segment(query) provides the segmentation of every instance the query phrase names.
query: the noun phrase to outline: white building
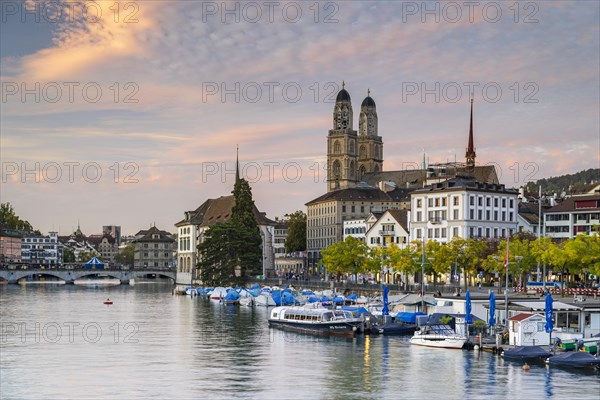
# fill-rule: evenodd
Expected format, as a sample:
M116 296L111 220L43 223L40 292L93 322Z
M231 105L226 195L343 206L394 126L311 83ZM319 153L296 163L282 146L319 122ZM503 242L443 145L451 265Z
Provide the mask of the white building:
M343 221L343 240L345 240L349 237L353 237L361 241L365 242L365 236L367 229L367 223L365 218L360 218L358 219Z
M566 199L559 204L547 210L544 216L545 236L558 239L572 238L581 233L585 233L590 234L600 223L600 194L575 196Z
M55 267L62 264L63 260L63 245L58 241L58 232L49 232L49 236L32 236L26 235L22 238L21 247L21 259L23 263L42 266Z
M501 184L483 183L471 177L461 176L418 189L411 193L411 207L410 220L411 240L422 240L423 236L427 239L445 243L457 236L463 238L477 238L482 237L491 238L506 237L515 233L517 228L518 194L517 190L507 189Z
M395 244L402 249L409 241L408 214L410 213L406 210L389 209L384 212L377 220L374 224L372 224L366 233L366 242L369 247L384 246L388 246L391 244Z

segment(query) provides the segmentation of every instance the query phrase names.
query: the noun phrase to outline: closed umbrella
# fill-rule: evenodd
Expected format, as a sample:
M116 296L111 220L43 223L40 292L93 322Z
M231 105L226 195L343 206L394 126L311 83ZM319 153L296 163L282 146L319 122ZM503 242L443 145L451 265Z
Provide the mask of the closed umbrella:
M470 293L468 290L466 293L466 309L465 314L466 314L465 318L465 322L466 324L470 324L473 323L472 317L471 315L472 309Z
M494 327L496 322L495 319L495 294L492 290L489 296L489 313L490 311L489 320L489 325L490 327Z
M382 316L390 315L389 314L388 302L388 298L389 288L386 286L384 286L383 297L383 301Z
M553 299L550 293L547 294L545 301L545 318L546 316L545 331L550 334L549 335L549 341L550 345L552 345L552 341L551 336L553 328Z

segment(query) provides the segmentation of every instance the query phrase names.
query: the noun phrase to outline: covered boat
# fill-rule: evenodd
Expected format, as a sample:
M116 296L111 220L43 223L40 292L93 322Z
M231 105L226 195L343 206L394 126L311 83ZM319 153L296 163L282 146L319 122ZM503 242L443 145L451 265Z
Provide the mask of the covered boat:
M589 353L585 352L566 352L554 356L547 359L546 363L550 365L567 367L584 368L600 368L600 358L596 357Z
M354 317L349 311L320 308L290 307L276 307L271 312L269 320L269 326L293 331L320 334L326 334L348 336L352 336L363 327L363 318Z
M506 350L502 353L503 358L508 360L523 361L542 361L547 358L552 356L553 354L539 346L519 346L514 348Z

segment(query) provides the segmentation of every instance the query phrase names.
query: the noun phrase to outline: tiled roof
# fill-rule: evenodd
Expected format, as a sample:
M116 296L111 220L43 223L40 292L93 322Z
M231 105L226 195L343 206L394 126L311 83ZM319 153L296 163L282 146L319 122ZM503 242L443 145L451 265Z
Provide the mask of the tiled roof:
M360 187L341 189L329 192L310 201L306 205L314 204L327 201L368 201L391 202L397 202L407 198L407 191L400 189L396 189L390 192L386 192L374 187L366 186L364 187Z
M492 192L516 194L519 192L514 189L508 189L502 184L486 183L478 180L472 177L462 176L457 176L457 177L441 182L426 186L424 188L415 190L414 193L433 192L461 189L467 189L470 191L477 191Z
M167 231L160 230L154 226L149 229L145 231L140 231L136 236L142 235L142 232L145 232L142 237L134 240L134 242L175 242L175 239L171 237L170 233L166 232ZM160 236L157 238L153 238L156 233Z
M597 210L599 209L598 205L600 201L600 195L586 195L584 196L573 196L566 199L559 204L547 210L548 213L559 212L573 211L580 210L575 208L575 203L581 201L596 201L596 207L585 208L579 209L582 211L586 211Z
M179 226L191 224L203 227L207 227L219 222L226 222L231 218L232 210L235 204L235 199L233 195L223 196L216 199L208 199L194 211L189 211L189 219L184 219L176 223L175 226ZM265 214L260 212L254 204L253 212L257 221L258 225L275 225L275 222L267 218Z
M371 185L375 185L379 182L384 181L389 181L393 182L400 188L418 188L423 187L423 183L427 181L427 171L420 169L411 169L409 170L385 171L374 173L368 173L363 176L363 181ZM494 165L486 165L484 166L475 166L474 170L472 174L475 179L485 183L499 183ZM466 167L447 166L444 176L431 176L428 178L453 178L459 175L464 175L468 172Z
M390 214L402 227L407 233L408 231L408 211L406 210L390 209L386 211L390 213Z

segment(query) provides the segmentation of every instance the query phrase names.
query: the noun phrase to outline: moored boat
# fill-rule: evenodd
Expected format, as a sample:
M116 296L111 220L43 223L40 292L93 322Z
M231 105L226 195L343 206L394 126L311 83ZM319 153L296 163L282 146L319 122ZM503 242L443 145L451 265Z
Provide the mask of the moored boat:
M579 351L581 352L569 352L558 354L550 358L546 359L546 363L552 366L570 367L579 368L600 368L600 358L596 357L589 353Z
M553 354L539 346L519 346L514 348L508 349L501 354L504 359L516 361L528 361L532 362L539 361L541 362L547 358L552 356Z
M462 349L467 339L465 336L458 334L448 325L441 324L439 325L427 325L421 326L419 330L415 331L414 336L410 339L410 344L430 347Z
M273 327L300 332L349 336L353 335L362 328L363 323L363 319L355 317L348 311L322 308L288 307L276 307L271 312L269 320L269 325Z

